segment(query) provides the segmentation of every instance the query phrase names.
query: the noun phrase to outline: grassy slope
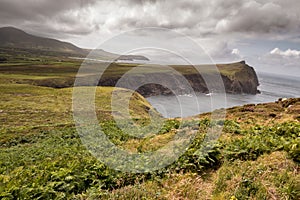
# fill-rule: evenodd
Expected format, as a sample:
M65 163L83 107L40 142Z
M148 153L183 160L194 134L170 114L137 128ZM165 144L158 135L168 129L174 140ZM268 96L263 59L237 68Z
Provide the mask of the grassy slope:
M145 174L120 173L110 169L95 159L83 146L77 134L72 121L71 100L72 88L55 89L24 84L24 80L47 79L51 70L50 76L59 77L68 77L79 64L75 61L64 61L63 63L47 58L46 66L40 64L40 61L29 61L26 65L22 64L20 69L6 67L5 63L0 67L1 71L0 82L1 101L0 108L0 196L9 199L19 198L24 199L55 199L73 198L82 199L234 199L299 199L300 195L299 157L300 151L299 137L300 127L300 100L296 99L277 103L244 106L227 109L227 119L223 122L225 126L222 135L216 144L207 144L212 146L212 150L205 155L195 154L199 148L206 129L216 124L209 121L209 113L194 118L184 119L185 123L194 120L198 121L198 134L188 151L175 163L158 172ZM104 131L114 143L133 152L143 152L152 151L162 146L171 140L180 123L181 119L171 119L167 121L159 134L146 139L136 139L123 134L111 119L110 110L110 96L113 88L98 88L96 96L96 110ZM132 100L131 109L137 122L143 123L148 116L148 111L151 107L140 95L136 94ZM23 84L18 84L22 79ZM119 89L121 94L124 90Z
M37 52L30 52L18 49L8 49L0 48L0 58L4 58L8 60L0 64L0 73L1 81L7 81L17 83L22 83L45 86L62 88L65 87L70 87L73 85L74 79L78 70L81 65L81 61L74 59L64 57L56 53L52 55L42 55ZM218 68L221 74L232 80L236 79L242 82L246 79L249 78L247 73L242 72L244 64L238 63L234 63L230 64L217 65ZM103 78L120 78L125 73L139 65L131 63L112 63L103 75ZM194 68L190 66L180 65L172 65L173 68L184 75L195 74L199 74L199 71L203 74L217 73L209 66L204 65L198 67L198 71ZM147 72L143 69L142 73L154 73L158 71L161 73L165 72L168 73L173 73L168 69L164 70L160 66L148 64L150 65L145 65L149 68ZM239 73L246 76L235 76ZM96 64L99 65L108 65L106 64ZM138 70L134 73L139 73Z
M1 153L0 173L1 184L0 195L8 197L35 198L39 197L48 198L59 198L75 196L79 198L129 199L133 198L164 199L174 198L203 199L227 199L235 195L239 200L248 197L260 199L273 197L295 199L299 198L299 165L294 161L299 161L299 99L285 104L264 104L256 106L251 105L229 109L224 131L218 145L210 155L202 157L199 162L192 153L198 148L197 144L192 145L188 153L172 166L167 167L164 171L146 175L124 174L109 169L92 157L82 144L72 124L70 108L70 101L71 93L70 89L55 89L24 85L1 85L1 98L6 101L1 106ZM179 120L171 120L166 124L165 129L160 135L143 140L125 137L112 121L108 113L109 109L109 96L112 88L99 88L99 108L102 119L107 118L102 124L106 132L115 143L134 152L140 152L153 151L171 140ZM209 114L205 114L200 116L199 138L195 141L201 141L202 134L209 125L206 120ZM139 109L139 113L143 119L147 114ZM141 106L148 104L140 99ZM252 118L242 119L246 116L251 114ZM209 161L209 157L214 161Z

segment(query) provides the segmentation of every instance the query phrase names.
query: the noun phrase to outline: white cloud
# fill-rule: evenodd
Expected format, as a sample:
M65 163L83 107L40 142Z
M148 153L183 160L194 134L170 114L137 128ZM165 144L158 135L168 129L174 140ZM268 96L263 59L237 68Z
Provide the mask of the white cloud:
M300 51L296 50L293 50L289 49L285 51L280 50L279 48L276 48L271 51L270 52L271 55L277 55L285 57L294 57L299 58L300 56Z
M265 68L264 71L268 70L270 72L274 73L274 72L296 76L300 76L300 51L288 49L289 50L284 51L279 48L275 48L261 57L259 59L259 64Z
M240 55L240 51L237 49L233 49L231 53L231 54L236 55Z
M241 54L240 56L240 51L236 48L231 48L228 42L221 39L213 39L215 40L210 39L206 39L206 40L199 41L199 44L204 48L208 55L212 57L212 58L216 63L221 62L229 62L240 61L242 58Z

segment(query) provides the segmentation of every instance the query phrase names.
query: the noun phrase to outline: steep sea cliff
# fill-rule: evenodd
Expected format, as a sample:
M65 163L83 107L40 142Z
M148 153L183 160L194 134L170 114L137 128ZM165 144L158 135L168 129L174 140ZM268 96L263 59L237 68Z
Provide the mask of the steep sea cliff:
M175 93L180 94L188 94L192 92L208 93L212 92L207 85L205 80L210 79L216 79L216 72L206 72L204 71L200 73L191 66L171 66L180 73L154 72L141 74L131 75L126 84L126 88L131 89L135 89L136 82L142 82L149 83L142 86L137 89L137 93L138 92L145 97L160 95L171 95ZM241 62L229 64L220 64L216 65L222 79L226 93L237 94L255 94L259 93L258 89L259 83L256 72L255 72L254 68L246 64L245 61L241 61ZM99 86L112 86L116 85L121 77L121 73L120 76L116 76L112 77L107 75L102 78L99 82ZM187 80L191 87L187 88L181 85L180 86L180 82L183 82ZM162 85L170 85L172 88L168 88ZM158 79L160 84L154 82ZM210 83L214 83L211 80ZM211 87L214 88L213 84Z
M220 90L230 94L255 94L259 93L258 87L259 83L257 75L253 67L246 64L245 61L237 62L238 63L210 65L201 65L196 67L185 65L170 65L168 69L164 66L154 65L144 66L140 69L139 64L129 63L111 63L104 72L98 82L92 82L89 80L96 80L100 78L96 75L91 74L97 74L97 67L102 67L106 65L105 62L101 65L92 66L88 74L83 76L76 77L79 79L77 86L87 86L91 85L106 86L115 86L135 90L145 97L157 96L159 95L190 94L194 92L199 93L210 93ZM57 88L73 87L75 78L73 77L67 77L63 78L53 78L23 81L21 82L29 82L35 85ZM126 84L118 85L121 79ZM130 73L132 69L139 72ZM206 84L208 80L210 84ZM140 87L135 86L140 85Z

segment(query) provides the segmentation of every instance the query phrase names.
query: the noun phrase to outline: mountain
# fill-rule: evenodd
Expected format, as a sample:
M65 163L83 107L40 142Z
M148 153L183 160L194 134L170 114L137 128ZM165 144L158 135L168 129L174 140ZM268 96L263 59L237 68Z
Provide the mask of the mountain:
M22 30L12 27L2 27L0 30L0 47L11 48L15 48L26 49L30 50L46 52L54 52L70 55L72 56L85 57L88 55L91 50L87 49L83 49L76 46L70 43L54 39L36 36L29 34ZM136 55L120 55L112 53L99 49L94 52L98 59L103 59L107 60L111 59L116 60L150 60L144 56Z
M55 39L39 37L27 33L22 30L12 27L2 27L4 28L0 28L0 46L3 47L19 48L26 49L35 49L43 51L61 52L66 53L83 55L87 54L87 51L67 42L63 42Z

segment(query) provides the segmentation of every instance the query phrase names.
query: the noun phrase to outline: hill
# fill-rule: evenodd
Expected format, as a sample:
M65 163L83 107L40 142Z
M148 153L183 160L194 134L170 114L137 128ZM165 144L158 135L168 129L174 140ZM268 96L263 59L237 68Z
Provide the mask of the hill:
M107 87L97 87L95 91L95 114L104 133L115 145L126 151L139 154L153 152L171 142L177 135L195 133L195 137L184 154L172 164L157 171L138 174L114 170L95 158L82 143L81 136L77 131L73 117L72 88L76 74L82 62L77 59L70 58L66 52L77 51L78 47L58 42L56 46L52 47L55 51L23 45L21 40L13 39L19 36L36 44L37 39L14 29L3 35L8 39L2 41L0 48L0 193L0 199L171 199L211 199L215 200L260 199L300 199L300 140L300 98L280 99L275 103L251 104L226 109L226 119L215 121L211 120L211 112L183 119L162 119L162 125L156 132L152 132L144 138L136 137L125 133L122 128L125 124L117 124L112 114L122 120L122 113L112 107L111 97L112 93L118 95L117 105L124 108L124 100L130 91L126 89ZM258 80L254 69L243 62L217 65L223 79L227 92L238 93L244 92L257 93ZM148 126L150 115L158 114L144 97L137 93L133 93L128 104L133 126ZM131 63L111 63L99 85L113 85L123 74L139 65ZM190 66L178 66L170 66L181 73L191 84L196 91L206 92L205 84L195 70ZM155 74L155 66L149 66L148 72L143 76L136 74L136 78L158 78L166 80L175 74L163 73ZM223 125L222 135L214 142L204 142L206 137L215 137L207 134L207 130ZM153 85L140 92L145 96L168 93L166 89ZM117 55L99 50L99 54L106 58ZM202 73L210 73L209 68L204 68ZM207 151L198 151L204 147Z
M29 83L35 85L56 88L62 88L73 87L75 78L78 71L82 64L82 60L62 57L35 55L30 53L14 49L9 51L0 48L0 58L3 57L5 61L0 62L0 77L6 78L1 81L8 81L16 83ZM200 74L191 66L184 65L170 66L173 70L166 69L158 65L146 64L142 65L148 69L138 71L138 64L132 63L127 63L111 62L98 83L99 86L115 86L119 79L129 71L137 69L135 73L130 76L131 81L124 88L133 89L136 81L141 81L153 83L158 80L163 80L171 86L171 90L158 84L146 84L138 89L138 92L145 97L160 95L172 95L172 91L183 94L188 94L192 91L183 87L178 87L178 84L173 84L175 80L182 80L184 77L189 83L195 92L208 93L209 91L202 76L203 75L215 77L210 70L209 66L204 67ZM239 93L253 94L257 94L259 82L255 70L244 62L237 62L239 63L223 64L216 65L223 80L226 93L241 94ZM89 80L94 78L93 71L101 66L106 67L107 63L98 63L88 62L92 65L89 66L91 72L81 77L82 86L87 86L84 80ZM213 71L214 74L219 72ZM174 73L175 69L178 73Z
M27 33L25 31L12 27L2 27L0 30L0 47L18 49L30 51L32 53L40 54L42 53L45 55L50 52L55 52L57 56L62 55L83 57L87 56L91 50L89 49L83 49L74 45L70 43L54 39L35 36ZM108 59L127 60L148 60L146 57L137 55L120 55L112 53L100 49L95 52L98 59Z
M196 151L201 148L207 128L215 125L209 120L209 113L184 121L180 119L166 119L164 125L158 134L145 138L137 138L125 134L112 119L110 96L115 88L101 87L97 88L95 105L97 116L103 130L110 140L121 148L134 153L142 153L154 151L163 146L174 138L174 134L180 130L179 126L181 122L187 125L195 120L199 123L192 129L198 131L194 141L183 155L173 164L155 172L142 174L124 173L109 168L92 156L82 143L74 125L72 117L72 88L56 89L25 84L0 83L1 89L0 120L1 124L0 133L0 198L5 199L162 199L265 199L299 199L300 195L299 188L299 132L300 128L299 119L300 99L281 100L275 103L255 105L248 105L227 109L227 119L217 123L224 124L223 134L207 153L202 155ZM151 106L143 97L135 93L131 101L130 112L134 114L135 123L144 124L143 118L147 117ZM119 88L118 93L121 99L125 90Z
M32 84L57 88L72 87L74 83L74 79L82 61L91 50L82 49L70 43L48 38L44 38L31 35L21 30L11 27L0 28L0 61L3 65L0 70L7 74L11 71L27 75L29 73L38 75L47 76L47 79L35 79L31 81ZM203 75L210 79L216 77L216 73L220 73L227 93L240 93L255 94L259 92L257 88L259 84L255 70L243 61L242 62L227 64L221 64L217 65L219 72L212 70L212 66L196 66L201 73L192 66L182 65L172 65L173 71L165 70L158 65L146 64L147 68L147 72L143 71L131 77L133 85L136 80L140 80L141 76L145 82L154 83L158 80L163 80L172 84L176 80L181 80L183 76L189 83L195 92L210 93L204 80ZM142 61L146 61L149 59L140 55L120 55L108 52L98 48L98 50L93 51L92 59L97 59L111 61L119 60L126 63L117 62L112 62L99 82L99 86L114 86L123 75L130 70L135 68L140 65L133 63L127 63L125 62L137 60ZM145 97L162 94L167 95L172 94L171 90L178 93L187 94L191 92L186 89L175 84L169 89L157 84L146 84L137 91ZM133 89L134 86L128 85L127 89ZM181 75L173 73L176 69ZM100 63L93 63L94 67ZM23 84L24 80L17 80ZM51 73L55 77L49 77ZM62 72L65 76L60 76ZM25 82L30 81L26 78ZM106 65L106 62L101 65Z
M170 70L154 65L143 65L147 67L147 72L144 70L131 75L130 80L125 86L129 89L134 89L139 80L151 84L146 84L136 90L145 97L160 95L172 95L174 91L178 94L190 94L191 90L183 86L173 81L175 81L184 83L183 78L188 81L193 91L203 93L208 93L213 91L209 91L205 78L212 80L216 78L219 73L224 83L224 88L226 93L240 94L242 93L251 94L255 94L259 93L258 88L259 82L255 70L250 66L245 63L245 61L227 64L217 64L217 70L212 70L214 66L206 65L197 66L198 72L193 66L185 65L170 65L175 70ZM137 66L133 64L128 64L112 63L102 77L99 83L99 86L113 86L117 83L124 73L125 73ZM154 83L158 80L164 80L164 83L169 84L170 88L167 88L161 85ZM214 85L209 88L216 91L220 89L217 83L215 87Z
M185 119L162 119L163 123L157 133L150 131L150 135L144 138L135 137L122 131L123 124L117 124L112 115L122 118L122 113L112 108L111 93L118 94L117 105L123 108L128 90L110 87L97 87L94 102L95 112L102 130L114 144L127 151L134 153L146 153L155 151L173 140L178 133L196 133L194 140L185 153L174 163L160 170L143 174L125 173L110 168L92 156L83 144L74 124L72 108L72 84L81 62L75 59L52 56L37 56L27 51L5 50L0 48L0 55L9 59L0 64L0 158L0 199L162 199L233 199L299 199L300 145L299 141L300 125L300 99L282 99L276 102L256 105L252 104L227 109L226 120L212 121L209 113ZM242 62L218 65L219 70L227 81L228 86L234 85L234 92L253 84L255 90L258 83L254 69ZM129 102L129 110L134 126L148 126L150 114L158 114L144 97L135 92ZM105 76L113 80L138 65L125 63L112 63ZM222 134L215 143L203 143L207 130L220 125L224 125ZM171 66L191 80L195 73L190 66ZM147 76L153 76L153 68L149 68ZM208 152L200 152L203 146L209 148ZM164 73L158 76L165 78ZM248 84L249 76L253 77ZM57 87L71 87L59 89ZM197 88L205 87L194 85Z
M2 27L4 28L0 28L0 46L3 47L17 48L28 49L35 49L43 51L47 51L60 52L75 54L83 55L87 54L87 51L80 48L70 43L57 40L49 38L45 38L32 35L25 32L19 29L18 29L11 27Z

